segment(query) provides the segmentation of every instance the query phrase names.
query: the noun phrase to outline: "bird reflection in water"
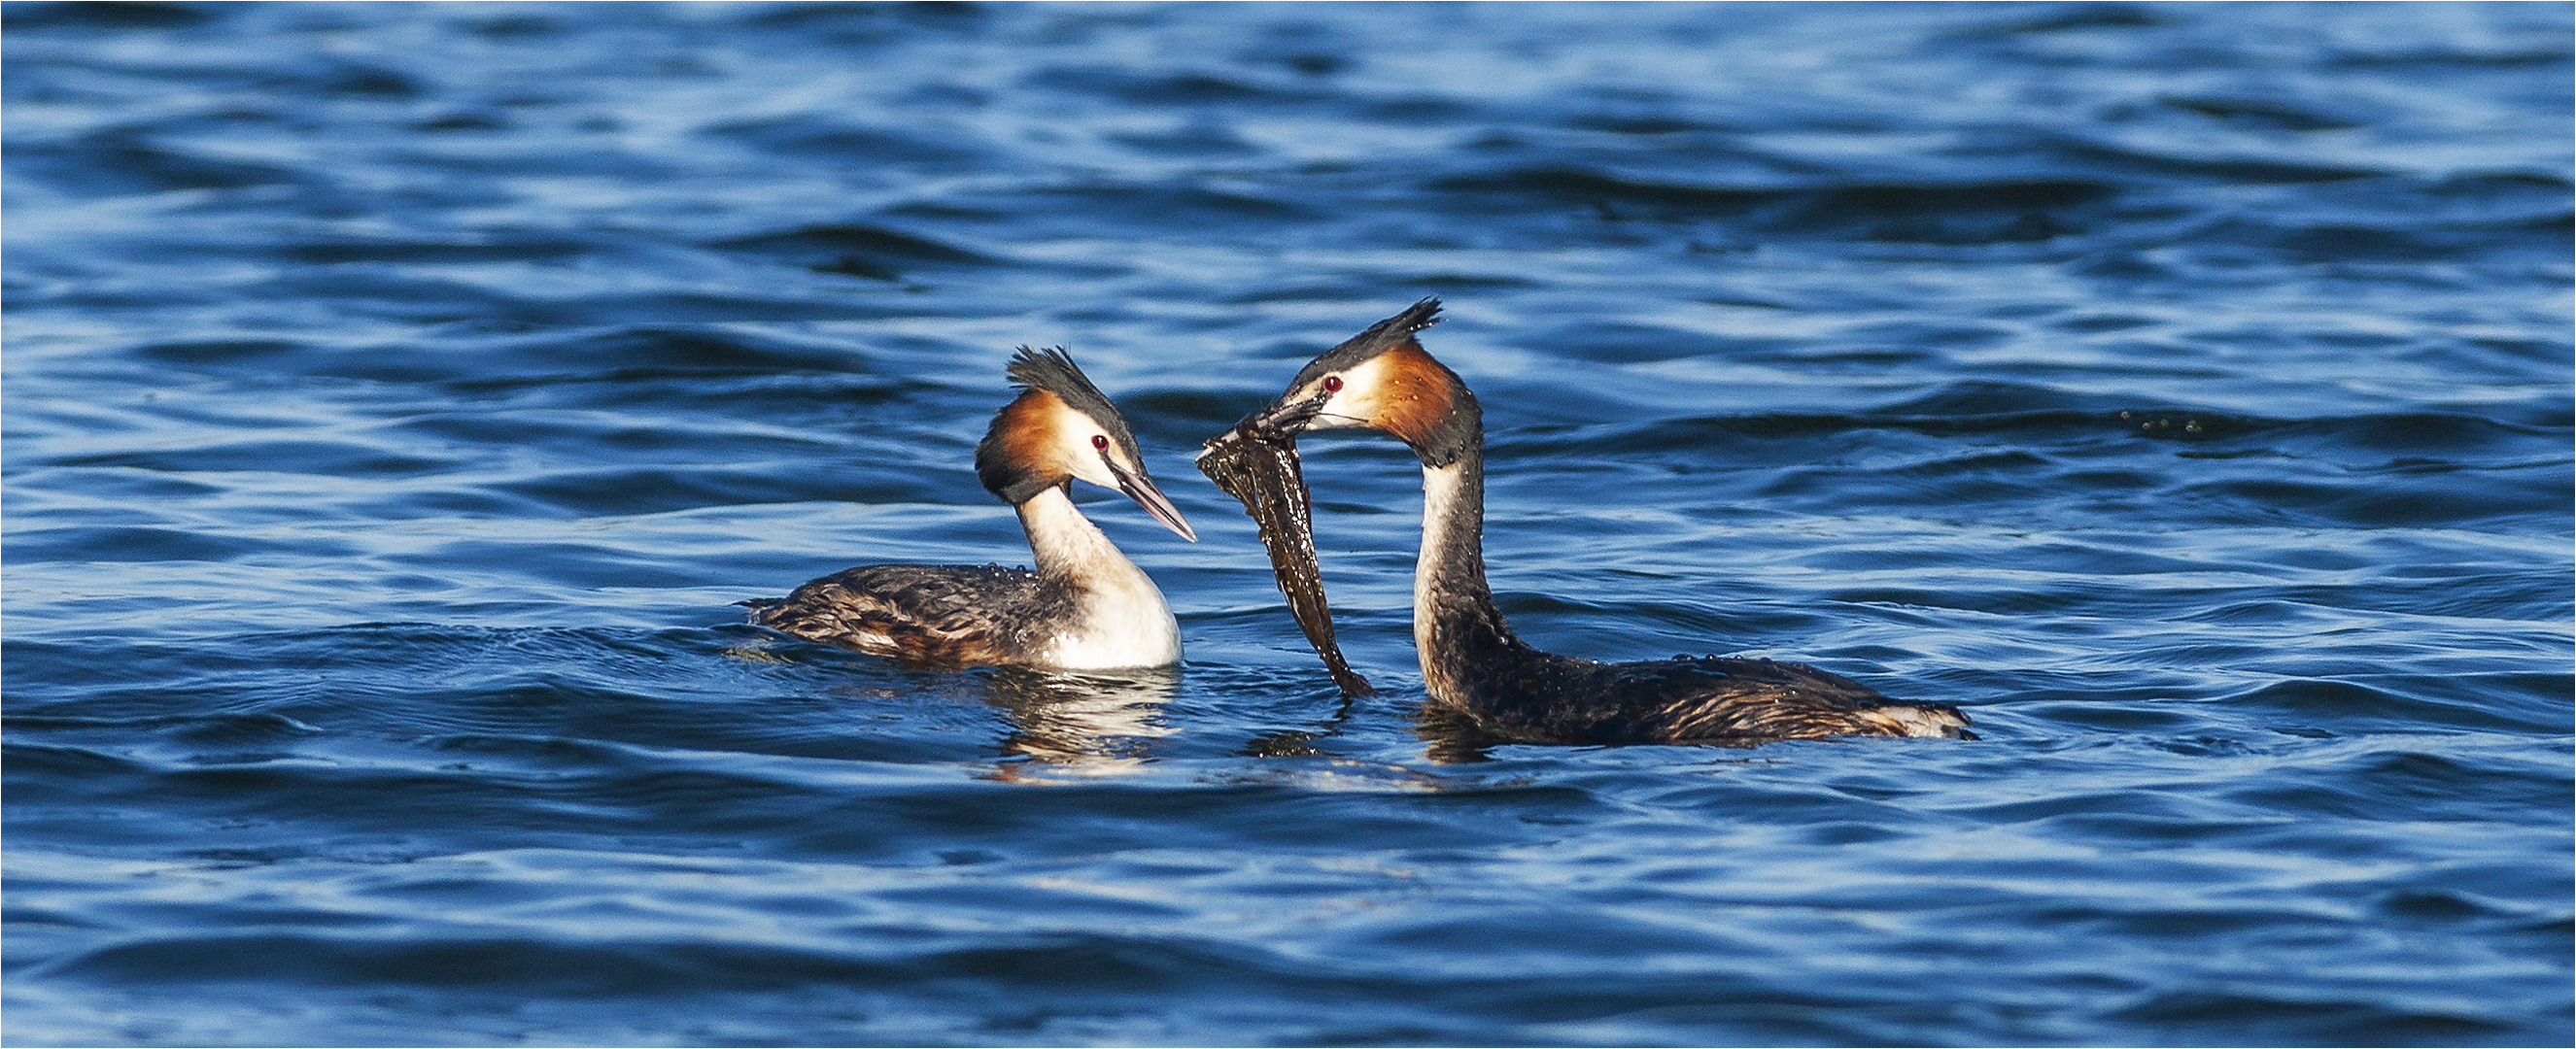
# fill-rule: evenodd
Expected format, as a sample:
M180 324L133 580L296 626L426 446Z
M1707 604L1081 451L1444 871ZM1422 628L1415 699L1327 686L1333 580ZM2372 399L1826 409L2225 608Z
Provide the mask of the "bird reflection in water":
M1491 762L1490 748L1512 741L1478 729L1472 720L1428 703L1415 710L1413 731L1425 744L1425 757L1435 764L1446 765ZM1356 696L1345 693L1332 716L1308 728L1276 730L1254 737L1238 752L1244 756L1270 758L1338 758L1344 756L1329 748L1329 741L1343 732L1353 715Z
M1424 744L1424 757L1436 765L1459 765L1495 761L1490 752L1493 747L1512 744L1517 741L1480 729L1471 718L1428 702L1414 711L1412 731ZM1353 697L1345 695L1333 717L1309 729L1280 729L1252 738L1239 753L1251 757L1280 758L1305 757L1335 758L1342 756L1329 748L1328 740L1344 731L1353 709ZM1757 744L1706 740L1694 745L1748 750Z
M1114 775L1137 771L1154 756L1157 741L1179 731L1162 721L1163 706L1176 694L1180 678L1177 668L1136 668L1110 672L1072 672L1013 667L992 671L989 703L1009 713L1014 727L998 744L1003 756L1030 760L1004 760L989 778L1008 782L1044 777L1035 774Z

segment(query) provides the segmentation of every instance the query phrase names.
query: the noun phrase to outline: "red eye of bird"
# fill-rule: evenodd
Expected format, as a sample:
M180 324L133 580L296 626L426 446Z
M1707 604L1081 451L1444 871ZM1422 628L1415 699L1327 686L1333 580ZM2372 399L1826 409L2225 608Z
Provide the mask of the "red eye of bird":
M1094 435L1091 439L1091 443L1095 449L1100 449L1105 450L1109 445L1109 440L1103 435Z
M1327 394L1339 392L1343 387L1343 380L1337 376L1327 376L1321 384Z

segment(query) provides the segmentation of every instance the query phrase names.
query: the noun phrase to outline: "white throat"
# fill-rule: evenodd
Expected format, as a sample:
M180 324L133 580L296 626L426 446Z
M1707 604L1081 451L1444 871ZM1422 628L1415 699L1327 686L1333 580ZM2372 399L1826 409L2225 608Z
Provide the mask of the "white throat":
M1482 481L1468 477L1465 462L1442 467L1423 467L1424 496L1422 516L1422 547L1418 558L1414 591L1414 630L1418 652L1427 663L1434 649L1433 631L1438 619L1433 600L1439 589L1436 580L1469 569L1477 580L1484 578L1481 556L1481 506L1461 520L1461 502L1476 495L1467 491L1467 486ZM1451 564L1458 559L1471 559L1474 564Z
M1032 638L1045 663L1070 669L1097 669L1170 665L1182 656L1177 624L1159 588L1075 507L1062 485L1043 490L1017 508L1040 574L1072 586L1077 593L1076 613L1068 620L1046 626L1047 636Z

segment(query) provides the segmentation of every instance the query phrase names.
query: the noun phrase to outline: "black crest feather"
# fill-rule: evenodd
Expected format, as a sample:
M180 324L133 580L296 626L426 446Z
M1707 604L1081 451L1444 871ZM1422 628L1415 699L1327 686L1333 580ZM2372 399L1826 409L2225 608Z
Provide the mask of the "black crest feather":
M1040 350L1023 346L1018 348L1005 371L1013 384L1023 390L1037 389L1056 394L1071 406L1105 423L1120 422L1118 412L1073 361L1063 346Z
M1439 322L1440 301L1435 297L1426 297L1400 313L1379 322L1314 359L1288 385L1291 390L1298 389L1327 372L1343 371L1410 341L1414 334Z

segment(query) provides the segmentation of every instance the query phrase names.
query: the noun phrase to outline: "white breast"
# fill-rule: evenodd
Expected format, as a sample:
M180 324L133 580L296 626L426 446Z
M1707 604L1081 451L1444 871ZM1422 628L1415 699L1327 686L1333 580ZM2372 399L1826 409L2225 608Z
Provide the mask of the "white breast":
M1097 578L1087 581L1094 587L1084 603L1081 619L1060 631L1049 649L1048 662L1069 669L1097 669L1172 665L1181 659L1181 647L1176 622L1157 586L1131 563L1132 580L1119 581Z

